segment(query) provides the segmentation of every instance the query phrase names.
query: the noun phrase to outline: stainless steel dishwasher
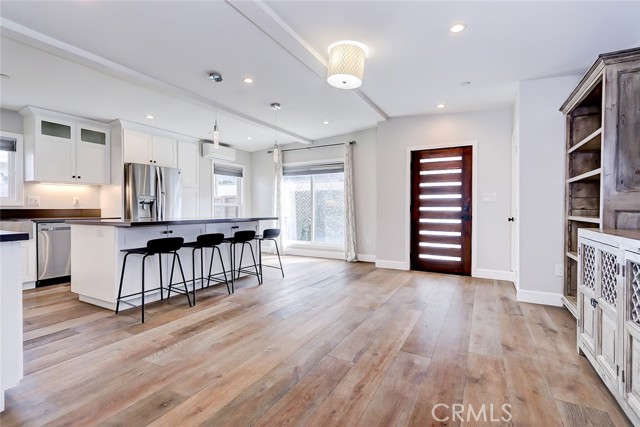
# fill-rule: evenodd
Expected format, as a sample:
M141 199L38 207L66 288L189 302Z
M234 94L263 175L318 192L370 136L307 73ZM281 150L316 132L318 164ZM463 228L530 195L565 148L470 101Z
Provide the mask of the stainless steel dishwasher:
M38 223L36 240L37 248L37 279L36 286L44 286L50 284L66 282L70 280L70 252L71 248L70 235L70 224L55 223Z

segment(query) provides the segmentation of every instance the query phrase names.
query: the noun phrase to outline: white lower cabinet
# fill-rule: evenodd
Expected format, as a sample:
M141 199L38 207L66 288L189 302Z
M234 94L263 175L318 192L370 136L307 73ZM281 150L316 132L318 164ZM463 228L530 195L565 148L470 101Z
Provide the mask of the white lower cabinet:
M578 349L583 352L617 400L634 425L640 425L640 232L618 230L607 232L593 230L581 229L579 233L578 290L578 308L579 312L577 338Z

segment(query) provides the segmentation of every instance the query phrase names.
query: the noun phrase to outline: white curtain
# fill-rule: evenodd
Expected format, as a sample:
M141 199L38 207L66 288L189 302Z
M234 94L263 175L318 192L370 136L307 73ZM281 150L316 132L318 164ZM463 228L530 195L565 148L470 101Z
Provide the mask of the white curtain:
M282 166L283 162L283 154L282 150L279 150L279 157L278 162L274 162L273 167L273 215L279 217L279 227L281 231L280 236L276 239L278 244L279 248L281 254L286 254L287 249L285 243L287 239L285 238L286 227L282 205L282 194L283 174L283 170ZM272 245L271 252L275 254L276 250L275 245Z
M345 231L345 238L344 245L346 261L353 262L357 262L356 228L355 219L353 181L353 147L350 141L345 144L344 171L344 191L345 221L344 225Z

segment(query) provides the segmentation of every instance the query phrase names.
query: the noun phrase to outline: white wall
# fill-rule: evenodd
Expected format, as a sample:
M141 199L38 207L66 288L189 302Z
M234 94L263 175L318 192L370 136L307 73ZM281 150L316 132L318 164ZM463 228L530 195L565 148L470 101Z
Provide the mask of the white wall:
M518 299L522 301L559 305L563 286L562 278L555 275L556 266L563 263L564 162L565 152L563 115L559 112L559 108L579 80L581 76L567 76L554 78L524 81L520 82L515 117L519 130L517 138L519 165L519 200L517 224L519 235L519 256Z
M96 209L100 208L100 186L64 185L58 184L54 185L50 185L33 182L26 182L24 188L24 193L25 201L27 196L40 196L40 206L19 206L11 206L12 209L71 209L75 208L86 209ZM0 130L19 134L23 134L23 119L21 115L16 112L4 109L0 109ZM80 197L80 205L77 207L74 206L74 197Z
M376 210L377 198L375 182L376 172L376 129L369 129L344 135L313 141L315 146L356 141L354 148L354 185L356 224L357 251L361 260L371 261L375 260L376 238ZM252 177L254 216L273 215L272 195L273 191L273 161L271 156L266 154L267 149L252 153ZM335 147L285 152L284 157L284 163L291 162L311 161L329 159L344 159L344 147ZM284 149L309 147L302 144L291 144L283 147Z
M511 196L510 180L510 145L512 130L512 109L491 111L396 118L378 124L376 142L377 170L386 172L377 174L377 264L405 268L409 268L408 237L405 232L409 216L407 202L407 148L412 147L428 147L475 140L478 147L478 205L474 207L474 226L477 230L477 270L474 274L487 277L511 278L510 266L511 256L511 228L507 219L510 215ZM496 193L496 202L482 202L482 193Z

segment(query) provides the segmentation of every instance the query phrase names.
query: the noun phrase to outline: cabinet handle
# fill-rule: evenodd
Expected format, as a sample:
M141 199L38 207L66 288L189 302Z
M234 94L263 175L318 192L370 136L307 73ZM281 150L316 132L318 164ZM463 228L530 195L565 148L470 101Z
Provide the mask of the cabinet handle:
M596 299L592 298L591 297L590 302L592 307L594 308L598 305L598 301Z
M77 176L78 179L81 179L81 176Z
M173 233L173 230L169 230L168 233L171 234Z
M75 179L77 177L75 175L71 177Z

